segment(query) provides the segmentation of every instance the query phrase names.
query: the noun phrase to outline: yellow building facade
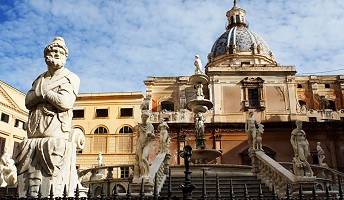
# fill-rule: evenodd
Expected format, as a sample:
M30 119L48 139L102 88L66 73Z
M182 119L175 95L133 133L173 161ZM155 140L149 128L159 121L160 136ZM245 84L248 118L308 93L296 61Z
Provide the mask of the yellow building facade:
M0 125L0 155L2 155L6 146L9 147L9 154L12 155L13 148L15 144L26 138L26 126L28 111L25 106L25 94L16 89L0 80L0 118L1 116Z
M143 100L143 94L140 92L126 92L122 93L103 93L79 94L73 109L73 120L72 122L73 128L80 128L85 135L86 140L84 149L77 154L77 168L84 169L98 166L98 161L99 153L103 154L101 164L105 166L123 164L130 164L134 163L136 142L135 143L134 127L140 122L141 110L140 108Z

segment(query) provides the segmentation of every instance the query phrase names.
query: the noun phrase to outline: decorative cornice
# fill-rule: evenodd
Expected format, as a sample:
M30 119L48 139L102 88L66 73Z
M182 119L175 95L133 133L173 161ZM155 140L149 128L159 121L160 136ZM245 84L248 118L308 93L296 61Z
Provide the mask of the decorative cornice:
M0 106L1 105L8 108L25 115L28 115L28 112L21 109L13 100L8 93L4 90L2 86L0 86L0 94L2 94L5 99L11 104L9 105L3 102L0 102Z

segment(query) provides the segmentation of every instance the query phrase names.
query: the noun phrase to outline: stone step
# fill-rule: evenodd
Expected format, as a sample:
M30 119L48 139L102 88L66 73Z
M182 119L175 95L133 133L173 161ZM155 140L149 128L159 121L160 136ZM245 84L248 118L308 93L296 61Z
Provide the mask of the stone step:
M220 195L223 197L229 197L230 193L229 189L230 187L230 179L232 182L233 191L235 197L239 198L243 198L245 194L245 183L248 193L248 195L252 198L258 197L259 193L259 184L261 184L263 196L266 197L272 197L271 192L268 187L260 183L262 182L253 175L248 175L244 176L220 176L219 179ZM206 185L206 193L208 197L214 197L216 194L216 178L214 174L209 176L209 174L205 177ZM177 197L182 198L182 192L180 188L179 189L180 185L184 183L185 178L181 176L176 176L178 177L173 176L171 182L171 188L173 195ZM203 176L195 176L191 178L192 183L197 187L193 191L193 198L198 198L202 196ZM161 197L167 196L168 181L166 180L160 193Z

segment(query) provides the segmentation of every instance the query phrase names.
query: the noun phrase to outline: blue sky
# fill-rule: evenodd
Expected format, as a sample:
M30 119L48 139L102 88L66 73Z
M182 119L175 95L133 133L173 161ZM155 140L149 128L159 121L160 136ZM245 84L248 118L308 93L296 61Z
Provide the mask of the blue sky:
M25 93L30 89L32 81L46 69L43 57L43 48L52 41L55 36L63 36L69 49L69 56L66 67L77 74L81 80L80 92L85 93L145 91L144 80L149 76L185 76L192 75L194 71L194 56L199 53L204 66L207 62L207 56L214 42L225 30L226 18L225 14L233 5L233 0L47 0L0 0L0 79ZM276 61L283 65L295 65L299 74L309 73L322 75L327 74L344 74L344 6L340 0L238 0L238 5L247 11L247 18L251 30L262 36L274 54Z

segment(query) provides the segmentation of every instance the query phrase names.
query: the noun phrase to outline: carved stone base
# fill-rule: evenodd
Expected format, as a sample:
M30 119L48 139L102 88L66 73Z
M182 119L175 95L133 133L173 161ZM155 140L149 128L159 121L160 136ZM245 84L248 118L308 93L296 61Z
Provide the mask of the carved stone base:
M295 179L295 181L292 186L292 195L293 197L297 197L299 194L299 190L301 184L302 186L303 194L310 197L312 193L312 189L316 184L316 177L310 177L300 176L296 176Z

